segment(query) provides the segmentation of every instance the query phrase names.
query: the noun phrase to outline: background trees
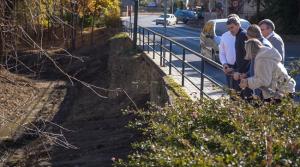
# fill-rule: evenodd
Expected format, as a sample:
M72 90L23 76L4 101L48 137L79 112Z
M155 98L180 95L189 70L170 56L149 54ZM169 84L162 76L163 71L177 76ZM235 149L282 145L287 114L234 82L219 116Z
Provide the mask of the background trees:
M285 34L299 34L300 32L300 0L249 0L252 1L257 7L257 13L253 20L255 22L265 18L269 18L275 22L277 31L278 31ZM261 12L259 11L262 10Z
M120 8L120 4L119 0L0 0L0 56L3 62L5 56L13 57L11 53L12 51L16 52L22 48L27 47L36 48L37 44L42 48L44 48L46 44L60 41L64 42L64 47L69 48L73 42L69 42L77 38L77 34L80 30L82 36L82 31L87 27L110 27L119 25Z

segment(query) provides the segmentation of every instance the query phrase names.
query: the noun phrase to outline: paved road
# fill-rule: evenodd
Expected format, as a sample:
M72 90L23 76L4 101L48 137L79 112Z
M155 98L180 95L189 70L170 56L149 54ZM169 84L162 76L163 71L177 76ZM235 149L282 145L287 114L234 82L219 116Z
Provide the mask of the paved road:
M184 45L193 50L199 52L200 50L200 36L201 28L193 28L181 23L174 26L168 26L164 29L163 25L156 25L154 21L159 15L143 15L145 16L140 16L138 21L140 26L146 27L165 35ZM285 65L288 67L291 62L296 60L300 60L300 42L286 42L286 60ZM216 70L210 67L206 67L205 73L209 75L215 79L219 82L225 84L225 79L221 71ZM193 65L199 68L202 60L193 55L187 55L187 60ZM298 83L296 89L300 92L300 74L295 78ZM174 47L176 52L180 57L181 50L180 52L179 48Z

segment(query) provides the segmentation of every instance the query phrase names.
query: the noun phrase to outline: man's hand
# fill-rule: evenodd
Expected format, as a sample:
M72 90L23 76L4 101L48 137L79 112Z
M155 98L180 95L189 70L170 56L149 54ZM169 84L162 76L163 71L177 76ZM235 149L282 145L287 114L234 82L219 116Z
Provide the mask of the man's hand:
M239 80L240 79L240 75L242 75L238 72L234 72L233 75L233 79L235 80Z
M240 79L244 79L247 78L247 74L245 73L241 73L240 75Z
M234 80L239 80L247 78L247 74L245 73L234 72L233 77Z
M227 68L228 69L229 68L228 64L223 64L223 70L226 75Z
M223 64L223 70L226 75L228 75L231 71L232 73L233 69L228 67L230 66L227 64Z
M248 80L246 79L242 79L239 85L241 89L246 89L244 88L248 87Z

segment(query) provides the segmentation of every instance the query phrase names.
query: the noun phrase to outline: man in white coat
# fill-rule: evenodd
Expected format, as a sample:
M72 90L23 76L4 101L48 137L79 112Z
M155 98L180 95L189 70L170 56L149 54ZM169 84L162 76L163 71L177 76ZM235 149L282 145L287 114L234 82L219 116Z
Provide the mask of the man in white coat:
M286 69L281 62L282 60L280 53L274 48L270 48L265 46L257 39L251 39L246 42L245 46L246 50L246 59L255 59L254 70L254 76L241 80L240 87L243 89L247 87L251 89L255 89L260 88L263 94L263 98L267 101L276 100L280 101L281 97L293 94L295 90L296 83L294 79L289 76Z

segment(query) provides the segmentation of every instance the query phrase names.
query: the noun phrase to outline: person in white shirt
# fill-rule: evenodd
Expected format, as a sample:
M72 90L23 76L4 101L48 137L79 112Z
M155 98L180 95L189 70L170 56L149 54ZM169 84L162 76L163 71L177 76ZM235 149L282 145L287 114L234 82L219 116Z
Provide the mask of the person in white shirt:
M235 89L238 87L238 83L234 83L237 82L233 80L231 75L234 72L236 60L236 50L235 46L236 38L235 33L236 35L240 28L240 24L229 24L228 27L229 31L225 32L221 37L221 39L219 47L219 57L220 61L223 66L223 70L226 76L228 87L231 88ZM233 17L237 19L237 22L239 22L239 17L236 15L229 15L228 17L229 19Z

